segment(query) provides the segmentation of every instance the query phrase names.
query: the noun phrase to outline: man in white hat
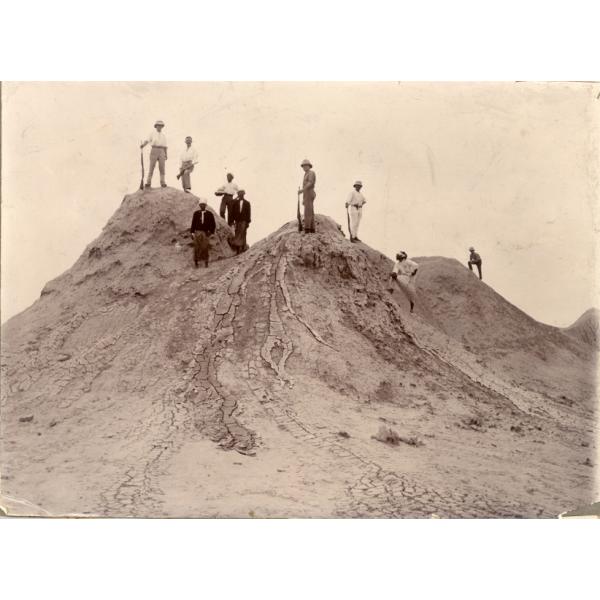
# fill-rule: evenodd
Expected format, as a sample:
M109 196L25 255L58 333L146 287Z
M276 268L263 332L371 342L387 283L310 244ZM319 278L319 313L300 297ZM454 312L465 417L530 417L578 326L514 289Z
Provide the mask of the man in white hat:
M166 137L162 131L164 127L164 122L159 120L154 123L155 131L151 132L147 139L141 144L140 148L144 148L149 143L151 144L150 163L147 181L145 187L150 189L153 172L157 161L159 165L161 187L166 187L165 178L165 162L167 159L167 142Z
M472 264L476 265L477 269L478 269L479 279L482 280L482 260L479 254L476 252L474 247L469 247L470 254L468 264L470 270L473 271Z
M316 179L316 175L312 168L311 162L307 159L302 161L301 166L304 171L303 185L298 191L298 195L303 194L304 217L303 228L305 233L315 233L314 222L314 211L313 206L316 195L315 189Z
M350 194L345 204L346 207L349 211L349 226L350 242L360 242L358 235L358 229L362 216L362 206L367 202L361 192L362 186L362 181L357 181L353 185L354 189Z
M193 170L195 165L198 161L198 155L196 149L192 147L192 137L188 135L185 139L186 148L180 155L180 176L182 180L182 186L185 192L191 192L191 183L190 174Z
M408 258L406 252L402 251L396 255L396 262L390 275L391 283L395 283L406 295L410 303L410 312L413 312L416 299L416 277L418 270L418 264ZM394 290L392 285L388 290L392 294Z

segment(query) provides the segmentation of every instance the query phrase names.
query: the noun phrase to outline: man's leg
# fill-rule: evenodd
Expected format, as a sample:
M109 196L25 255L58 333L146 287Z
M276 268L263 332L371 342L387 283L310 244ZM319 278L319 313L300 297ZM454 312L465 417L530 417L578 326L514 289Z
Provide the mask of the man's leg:
M200 258L200 243L199 234L197 231L194 236L194 259L195 267L198 267L198 263Z
M357 234L357 207L353 206L349 206L350 226L350 240L353 241Z
M228 198L224 195L222 196L221 197L221 201L219 210L219 214L222 219L225 219L226 215L226 210L227 202L226 198Z
M362 217L362 207L358 207L357 206L356 211L354 230L354 238L358 240L358 231L359 227Z
M161 186L164 187L166 186L165 179L165 153L164 149L160 148L160 153L158 157L159 169L160 176Z
M482 264L480 261L478 264L477 262L477 266L480 280L482 280Z
M304 197L304 230L310 232L314 231L314 212L313 205L314 199L311 197Z
M469 270L472 271L473 271L472 264L469 260L468 264Z
M157 161L158 155L157 151L153 147L150 152L149 169L146 184L147 187L150 187L154 169Z
M233 226L234 222L233 213L233 207L234 201L233 196L229 196L228 200L227 201L227 221L230 226Z

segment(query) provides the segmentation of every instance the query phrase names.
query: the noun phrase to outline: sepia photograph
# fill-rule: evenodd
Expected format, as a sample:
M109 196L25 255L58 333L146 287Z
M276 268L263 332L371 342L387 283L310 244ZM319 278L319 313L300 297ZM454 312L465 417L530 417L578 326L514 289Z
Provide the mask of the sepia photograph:
M552 519L598 511L598 209L600 84L591 82L24 82L2 82L2 141L0 503L4 515L47 517L422 519Z

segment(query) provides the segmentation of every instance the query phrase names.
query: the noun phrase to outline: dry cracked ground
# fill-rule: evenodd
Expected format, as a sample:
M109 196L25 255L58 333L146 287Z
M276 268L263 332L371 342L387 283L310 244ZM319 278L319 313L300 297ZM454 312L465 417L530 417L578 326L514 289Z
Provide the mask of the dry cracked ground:
M228 227L219 217L209 269L194 269L186 232L196 202L188 195L171 189L129 194L104 229L70 270L46 286L38 302L2 327L1 502L7 514L184 517L551 517L599 498L594 476L598 437L594 370L597 342L586 320L584 335L539 324L506 301L454 260L421 258L419 310L410 316L402 292L386 290L391 261L365 244L350 244L330 218L317 216L317 235L301 236L292 221L236 258L227 245Z

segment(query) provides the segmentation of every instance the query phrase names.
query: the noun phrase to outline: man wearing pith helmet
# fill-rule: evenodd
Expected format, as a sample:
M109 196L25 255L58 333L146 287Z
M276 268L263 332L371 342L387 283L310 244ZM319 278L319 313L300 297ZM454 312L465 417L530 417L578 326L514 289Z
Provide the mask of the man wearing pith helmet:
M191 182L190 173L194 170L194 166L198 160L198 155L196 149L192 147L192 137L188 135L185 139L186 147L181 154L180 159L180 174L184 191L189 193L191 190Z
M167 159L167 142L165 134L162 131L164 127L164 122L159 120L154 123L155 131L151 132L147 139L141 144L140 148L144 148L149 143L151 144L150 163L147 181L145 187L150 189L152 176L157 161L159 166L161 187L166 187L165 176L165 162Z
M301 166L304 171L303 185L298 191L298 195L303 194L304 217L303 228L305 233L315 233L314 222L314 211L313 206L316 195L315 189L316 179L316 175L312 168L311 162L307 159L302 161Z
M362 186L362 182L358 180L353 185L354 189L349 195L345 205L349 212L349 219L350 223L349 226L350 242L360 242L358 235L358 229L362 216L362 206L367 202L361 192Z

